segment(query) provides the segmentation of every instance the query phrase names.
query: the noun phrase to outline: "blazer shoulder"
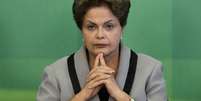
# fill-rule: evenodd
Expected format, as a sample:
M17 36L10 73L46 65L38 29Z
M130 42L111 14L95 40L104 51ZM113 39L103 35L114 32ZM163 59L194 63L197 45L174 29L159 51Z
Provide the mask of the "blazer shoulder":
M160 61L157 59L150 56L146 55L142 53L138 53L137 56L138 54L137 66L138 70L144 71L145 72L149 74L150 73L154 70L156 70L156 68L163 68L163 66L161 62L162 61Z
M153 65L162 64L161 61L160 61L157 59L153 57L142 53L138 53L137 56L138 54L138 60L144 63L145 64L152 64Z
M55 73L63 71L67 66L67 60L68 56L64 56L66 57L63 57L57 60L51 64L47 65L44 70L44 71L52 74L53 73Z

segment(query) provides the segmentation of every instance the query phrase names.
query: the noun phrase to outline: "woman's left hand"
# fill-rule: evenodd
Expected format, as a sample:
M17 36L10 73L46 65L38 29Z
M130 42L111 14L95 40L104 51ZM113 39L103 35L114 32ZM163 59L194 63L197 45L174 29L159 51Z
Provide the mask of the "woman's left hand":
M115 79L114 74L115 73L111 74L109 75L111 75L110 78L98 81L93 84L92 87L95 86L93 87L104 84L106 87L109 94L118 101L129 101L130 99L129 95L128 95L123 91L120 89ZM104 70L107 70L114 71L113 69L107 66L103 57L103 56L102 52L101 55L99 59L100 64L99 69ZM102 73L104 72L101 72L100 74L100 70L98 70L98 69L94 71L89 75L91 80L92 79L93 79L97 77Z

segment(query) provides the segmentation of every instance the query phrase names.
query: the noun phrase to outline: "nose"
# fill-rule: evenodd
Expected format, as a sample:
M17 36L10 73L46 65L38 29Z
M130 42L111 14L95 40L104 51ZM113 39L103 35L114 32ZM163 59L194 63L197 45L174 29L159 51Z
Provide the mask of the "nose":
M105 36L104 32L102 28L99 28L99 29L96 34L96 38L99 39L104 39L105 37Z

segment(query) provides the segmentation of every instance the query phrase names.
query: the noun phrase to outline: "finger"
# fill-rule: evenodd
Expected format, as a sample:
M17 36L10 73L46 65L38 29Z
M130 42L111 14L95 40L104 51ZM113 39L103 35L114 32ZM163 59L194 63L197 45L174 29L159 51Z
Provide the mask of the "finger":
M100 85L104 84L105 80L102 80L98 81L87 87L90 89L94 88L98 86L102 86Z
M95 72L98 68L94 68L89 72L87 77L88 77Z
M96 79L91 80L88 87L91 88L97 87L98 86L104 83L105 82L100 82L107 79L111 77L111 75L106 74L101 76L94 78Z
M91 81L92 80L102 74L97 73L94 73L90 75L89 75L86 81L87 82Z
M108 74L106 73L110 74L116 72L114 70L106 66L99 66L102 68L98 68L94 69L91 71L90 72L88 75L89 76L93 74L100 73L104 73Z
M94 66L95 67L97 67L99 64L99 59L101 54L98 54L95 59Z
M112 69L106 66L99 66L102 68L93 68L89 73L87 77L88 78L92 75L96 75L97 73L101 73L112 74L116 72Z
M102 68L98 70L88 76L87 81L87 82L99 76L106 74L113 75L114 71L114 70L103 68L105 69Z
M98 68L99 64L99 60L100 54L98 54L95 59L94 64L92 70L91 69L88 75L89 76L91 74Z
M100 63L102 66L106 66L105 59L104 61L103 53L101 53L100 59Z
M100 66L99 65L100 69L111 71L114 71L115 73L114 69L110 68L112 67L104 66Z
M104 73L111 72L115 72L114 69L111 68L106 66L98 66L101 68L95 68L90 71L89 74L90 75L96 72L104 72L102 73L106 72Z

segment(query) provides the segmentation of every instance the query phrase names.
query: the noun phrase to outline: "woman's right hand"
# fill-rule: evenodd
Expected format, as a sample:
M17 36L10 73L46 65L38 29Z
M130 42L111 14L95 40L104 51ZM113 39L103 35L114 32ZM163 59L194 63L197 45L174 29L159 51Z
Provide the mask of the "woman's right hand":
M100 69L99 65L100 59L101 54L98 54L96 57L95 61L94 66L90 72L89 73L87 78L86 83L82 90L77 94L75 95L71 101L86 101L96 95L99 91L103 85L93 86L95 82L101 81L109 78L113 75L114 71L112 71L104 70ZM92 75L95 71L99 71L100 75L99 73L98 76L92 79L89 77L91 77L91 73Z

